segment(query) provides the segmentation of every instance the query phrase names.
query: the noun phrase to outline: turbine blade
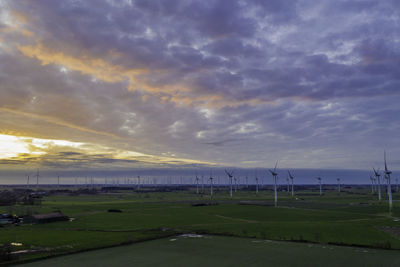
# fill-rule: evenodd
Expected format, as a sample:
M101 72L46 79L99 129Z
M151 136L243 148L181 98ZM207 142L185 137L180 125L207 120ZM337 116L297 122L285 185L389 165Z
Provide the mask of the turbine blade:
M384 159L385 169L386 173L388 171L387 167L386 158L386 152L384 149Z
M274 167L274 172L275 172L277 167L278 161L276 161L275 168Z

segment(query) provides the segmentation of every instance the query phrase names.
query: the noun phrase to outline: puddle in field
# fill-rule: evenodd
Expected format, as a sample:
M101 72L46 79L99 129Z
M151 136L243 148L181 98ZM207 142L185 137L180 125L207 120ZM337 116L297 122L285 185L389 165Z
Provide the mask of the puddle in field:
M172 238L168 240L172 242L175 241L176 241L181 238L212 238L209 236L205 236L197 234L184 234L180 235L175 238Z
M183 234L178 237L189 238L202 238L203 236L204 235L194 234Z

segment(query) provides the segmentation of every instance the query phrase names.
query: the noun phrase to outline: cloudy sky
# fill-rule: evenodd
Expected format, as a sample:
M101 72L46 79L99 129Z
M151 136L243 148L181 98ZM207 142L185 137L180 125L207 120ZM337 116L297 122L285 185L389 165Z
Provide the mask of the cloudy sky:
M187 167L202 166L272 167L278 159L282 168L326 168L367 169L382 165L384 148L386 149L391 169L400 169L400 2L396 0L256 0L252 1L218 0L150 0L84 0L0 0L0 169L46 168L50 169Z

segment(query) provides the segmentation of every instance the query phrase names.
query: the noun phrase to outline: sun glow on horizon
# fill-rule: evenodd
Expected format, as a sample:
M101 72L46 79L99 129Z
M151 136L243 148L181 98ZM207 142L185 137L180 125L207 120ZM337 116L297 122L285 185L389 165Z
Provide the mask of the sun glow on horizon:
M195 160L171 157L151 155L133 151L119 149L91 143L75 142L64 140L48 139L9 135L5 134L0 134L0 160L11 161L13 163L7 162L6 164L34 163L39 165L44 163L56 165L64 167L69 167L83 163L90 167L98 167L105 164L109 167L128 167L135 162L139 162L143 164L168 164L177 166L183 164L200 164L215 165L215 163Z
M18 157L19 154L27 153L31 152L29 150L29 146L25 143L20 141L19 137L15 136L7 135L0 134L0 159L5 159L9 158Z

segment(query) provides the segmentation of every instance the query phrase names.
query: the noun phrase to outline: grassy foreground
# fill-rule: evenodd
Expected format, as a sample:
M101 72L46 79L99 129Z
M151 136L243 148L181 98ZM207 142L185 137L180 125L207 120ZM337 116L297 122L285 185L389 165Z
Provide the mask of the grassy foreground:
M98 250L54 258L21 266L31 267L40 266L44 267L49 266L158 266L172 265L177 266L400 266L400 259L398 251L384 251L371 249L333 246L264 240L258 240L243 238L212 236L202 237L177 237L144 242L132 245Z
M379 203L374 196L365 191L353 189L340 195L331 191L320 197L316 192L297 192L297 197L293 198L283 191L279 195L279 208L272 207L272 191L262 191L256 196L254 192L246 191L237 192L231 201L226 190L217 191L213 199L208 195L197 196L193 190L170 192L144 192L120 191L90 195L72 195L60 193L46 197L41 206L26 206L0 207L0 212L11 212L24 215L28 212L47 212L58 210L71 217L73 221L44 224L13 226L0 228L0 243L21 243L23 246L13 247L13 251L29 250L31 253L14 254L13 263L45 257L126 244L184 233L195 233L275 240L308 242L323 244L348 245L372 248L400 249L400 226L398 205L399 193L394 193L395 207L393 213L388 214L386 202ZM193 207L192 202L211 202L219 203L215 205ZM109 213L107 209L120 209L122 213Z

